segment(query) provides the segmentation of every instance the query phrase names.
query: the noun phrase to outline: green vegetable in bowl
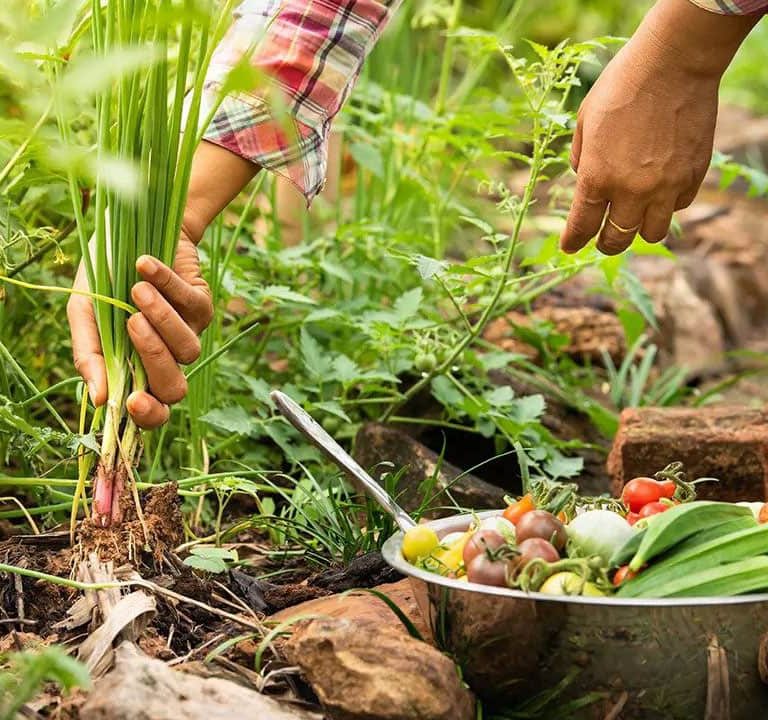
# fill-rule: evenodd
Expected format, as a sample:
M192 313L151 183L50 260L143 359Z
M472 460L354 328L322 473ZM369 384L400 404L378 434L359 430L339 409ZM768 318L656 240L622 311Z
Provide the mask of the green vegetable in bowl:
M635 531L622 516L608 510L591 510L578 515L566 526L570 546L577 555L584 557L599 556L607 565L616 552L620 550L630 538L634 535Z

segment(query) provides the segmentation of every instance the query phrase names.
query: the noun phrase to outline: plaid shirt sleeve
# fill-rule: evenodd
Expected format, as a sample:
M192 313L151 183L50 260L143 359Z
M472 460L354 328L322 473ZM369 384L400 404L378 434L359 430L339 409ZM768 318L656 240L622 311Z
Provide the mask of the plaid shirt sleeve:
M768 12L768 0L690 0L696 5L706 10L721 14L733 14L737 15L763 13Z
M229 94L216 112L204 138L291 180L310 202L324 185L327 162L327 138L331 121L341 108L353 87L365 59L401 0L244 0L236 11L234 23L215 53L206 81L206 102L212 102L229 72L247 52L252 51L250 62L262 79L260 87L248 92Z

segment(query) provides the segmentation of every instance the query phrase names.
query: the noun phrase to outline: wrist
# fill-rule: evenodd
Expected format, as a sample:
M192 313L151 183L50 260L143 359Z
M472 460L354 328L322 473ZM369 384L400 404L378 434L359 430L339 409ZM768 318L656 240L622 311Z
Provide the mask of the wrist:
M689 0L659 0L646 16L632 42L637 39L643 46L644 53L661 60L664 72L675 71L688 76L708 80L719 80L729 65L739 47L761 16L757 15L722 15L705 10Z

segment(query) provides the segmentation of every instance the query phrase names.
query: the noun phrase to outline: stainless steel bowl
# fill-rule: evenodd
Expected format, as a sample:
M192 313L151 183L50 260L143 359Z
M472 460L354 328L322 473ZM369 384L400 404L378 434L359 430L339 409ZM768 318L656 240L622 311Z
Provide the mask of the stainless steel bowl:
M605 718L612 706L615 718L646 720L755 720L768 717L768 688L761 680L760 662L764 663L768 628L768 594L720 598L672 599L628 599L548 596L462 582L426 572L408 563L401 554L402 531L387 540L382 553L389 564L411 579L416 598L439 646L455 657L469 684L483 700L508 705L551 691L557 695L553 707L574 708L570 714L553 714L557 718ZM466 514L430 522L439 535L466 530L472 518ZM578 710L579 702L605 697Z

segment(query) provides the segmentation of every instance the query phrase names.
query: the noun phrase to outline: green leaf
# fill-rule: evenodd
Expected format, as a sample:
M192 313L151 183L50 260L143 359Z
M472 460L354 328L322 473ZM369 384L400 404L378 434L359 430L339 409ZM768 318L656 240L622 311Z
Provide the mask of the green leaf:
M217 408L210 411L201 417L201 420L221 430L238 435L247 435L253 430L253 420L243 407L238 405L221 408Z
M484 393L483 397L491 407L498 408L508 407L512 402L514 398L514 392L510 386L499 386L488 392Z
M382 155L376 147L369 143L352 143L347 147L350 153L357 164L362 168L370 172L379 179L383 179L385 173Z
M512 415L516 422L523 424L527 424L537 421L545 410L546 404L544 397L540 394L536 394L515 399L512 404Z
M351 424L353 422L344 411L341 405L335 401L323 401L321 402L313 403L313 407L322 410Z
M643 316L650 326L658 331L658 325L653 307L653 303L651 298L647 291L638 278L629 268L623 267L620 273L622 287L626 293L628 299L637 309Z
M360 377L360 370L356 363L346 355L340 354L333 359L333 369L336 379L343 384L347 384L352 382Z
M421 278L425 280L431 279L444 273L449 266L447 262L439 260L422 255L415 255L417 270Z
M570 478L578 475L583 469L584 462L582 457L567 457L556 451L553 457L547 460L544 465L544 470L547 475L554 479L561 478Z
M94 453L98 456L101 452L100 446L94 434L92 433L81 435L73 435L68 444L69 449L73 454L77 453L78 449L82 447L89 451Z
M460 406L464 397L448 378L444 375L440 375L432 379L431 386L432 393L435 398L445 406L449 408Z
M159 48L150 46L116 48L103 55L84 55L79 57L70 64L58 88L59 93L64 98L81 104L91 96L107 90L115 81L132 74L161 60L163 56Z
M394 303L393 310L396 316L401 322L409 319L416 315L422 303L423 297L423 293L422 288L417 287L401 295Z
M264 380L260 378L256 378L249 376L245 376L244 381L251 391L254 397L271 408L273 404L270 397L270 393L271 389L268 383Z
M287 286L281 285L271 285L263 288L262 293L264 299L272 299L283 300L295 303L316 305L317 303L314 299L294 291Z
M238 561L238 556L236 549L231 549L213 546L197 545L190 550L191 554L201 557L223 559L221 560Z
M327 351L323 349L314 337L302 326L300 334L300 348L304 366L311 375L317 378L327 379L332 367L332 362L329 357Z
M216 574L220 574L226 572L228 568L227 564L220 558L210 557L204 557L196 555L190 555L182 561L187 566L207 572Z

